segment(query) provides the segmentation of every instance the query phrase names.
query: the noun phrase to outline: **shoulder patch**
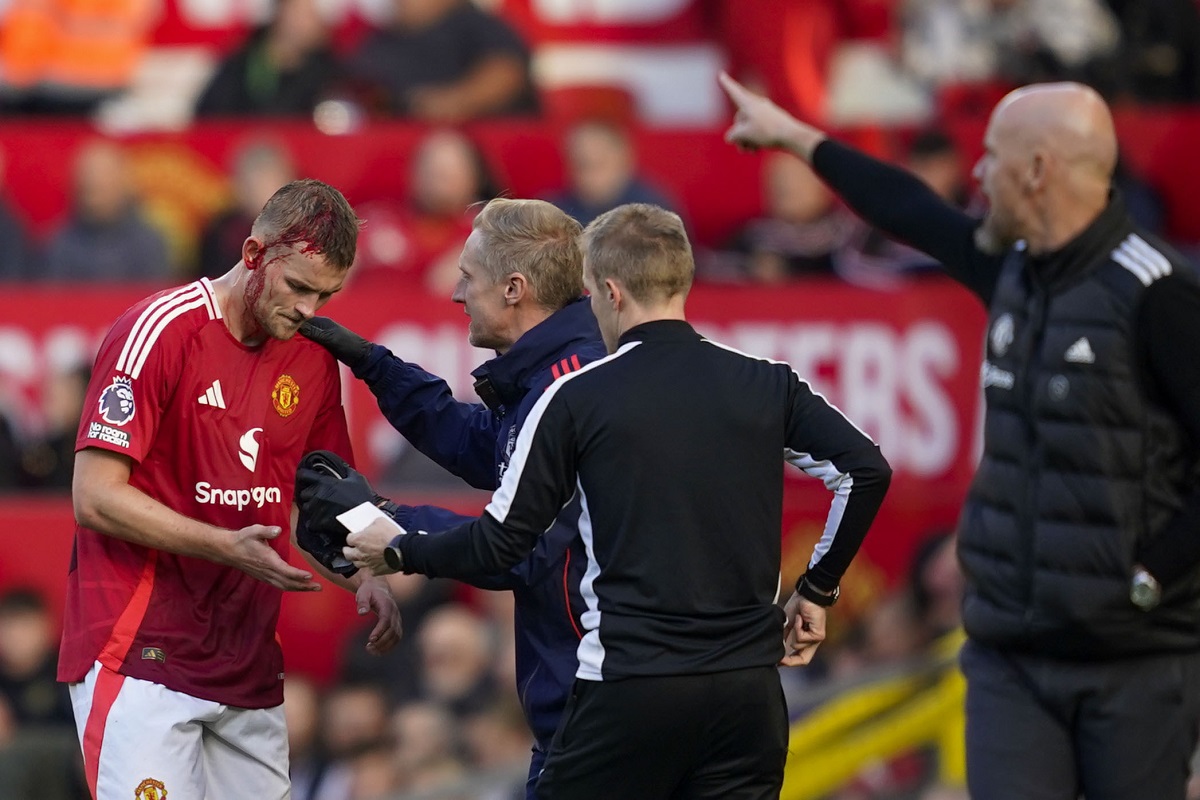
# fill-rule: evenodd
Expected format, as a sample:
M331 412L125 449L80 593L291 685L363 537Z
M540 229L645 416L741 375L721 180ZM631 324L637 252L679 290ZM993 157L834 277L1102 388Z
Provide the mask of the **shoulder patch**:
M98 411L101 417L106 423L119 427L124 426L133 419L136 410L131 378L115 376L111 384L101 391L98 402Z

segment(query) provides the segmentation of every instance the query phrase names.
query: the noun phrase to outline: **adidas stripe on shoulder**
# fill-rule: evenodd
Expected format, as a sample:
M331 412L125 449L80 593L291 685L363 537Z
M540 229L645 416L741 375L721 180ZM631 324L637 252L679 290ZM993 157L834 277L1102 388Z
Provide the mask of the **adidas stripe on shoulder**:
M1135 233L1130 233L1111 254L1112 259L1134 275L1144 286L1148 286L1154 281L1172 273L1172 266L1168 258Z

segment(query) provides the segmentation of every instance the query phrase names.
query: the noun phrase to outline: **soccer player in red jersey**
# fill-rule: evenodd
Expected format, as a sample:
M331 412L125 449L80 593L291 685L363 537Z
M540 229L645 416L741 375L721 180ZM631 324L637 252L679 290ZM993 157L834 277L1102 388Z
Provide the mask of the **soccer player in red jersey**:
M284 665L275 630L283 591L317 591L312 573L287 563L294 477L301 455L316 448L351 456L337 363L324 349L294 334L342 285L354 256L359 220L339 191L316 180L301 180L285 185L265 205L243 246L241 261L224 276L159 293L133 306L117 320L99 349L78 435L73 497L77 526L69 574L59 679L69 683L90 791L96 799L146 797L279 799L289 795L287 736L282 712ZM400 617L385 582L360 572L347 579L325 574L356 593L360 614L370 609L379 616L367 649L382 652L397 644Z

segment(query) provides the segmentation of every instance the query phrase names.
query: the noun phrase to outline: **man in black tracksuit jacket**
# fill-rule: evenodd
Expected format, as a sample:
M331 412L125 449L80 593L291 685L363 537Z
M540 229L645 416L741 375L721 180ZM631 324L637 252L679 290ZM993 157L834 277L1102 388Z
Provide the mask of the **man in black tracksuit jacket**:
M973 800L1183 799L1200 716L1200 493L1197 459L1200 440L1200 289L1192 265L1131 220L1110 184L1117 149L1111 114L1097 94L1079 84L1048 84L1015 90L993 112L976 172L991 209L981 223L946 205L915 178L836 142L723 76L739 115L726 138L743 146L783 147L803 158L869 222L935 257L989 308L982 379L987 405L982 459L963 512L958 549L968 583L963 614L969 641L961 657L968 684L967 777Z
M585 283L610 356L554 382L528 415L501 485L479 520L436 535L395 535L381 522L348 537L347 558L380 575L398 569L436 576L503 569L528 555L560 508L574 498L583 507L578 526L587 554L578 677L538 786L539 798L778 798L788 742L786 712L776 664L805 664L824 635L825 613L885 494L891 471L874 443L784 364L748 356L702 338L684 319L684 302L694 271L690 246L678 216L654 206L633 204L619 207L595 220L584 232ZM788 577L781 576L782 459L823 480L834 496L821 540L784 611L775 605Z

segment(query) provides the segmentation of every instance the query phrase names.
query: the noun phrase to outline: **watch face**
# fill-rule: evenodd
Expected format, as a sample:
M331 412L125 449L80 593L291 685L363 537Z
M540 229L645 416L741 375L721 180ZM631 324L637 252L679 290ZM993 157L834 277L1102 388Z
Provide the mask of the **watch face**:
M398 548L394 547L387 547L384 551L384 559L386 564L392 569L398 571L402 570L402 559Z

